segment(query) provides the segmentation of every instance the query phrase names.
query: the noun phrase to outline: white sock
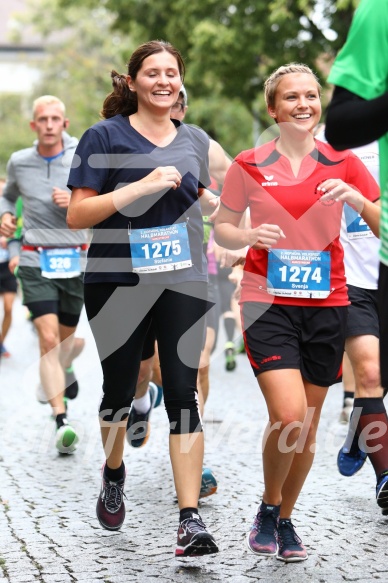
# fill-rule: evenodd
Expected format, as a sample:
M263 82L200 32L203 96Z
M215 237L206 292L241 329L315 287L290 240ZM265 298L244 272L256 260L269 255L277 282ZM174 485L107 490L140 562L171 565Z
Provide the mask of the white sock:
M142 397L133 400L133 405L137 412L141 414L144 414L148 412L151 406L151 400L149 390L147 390L146 394Z

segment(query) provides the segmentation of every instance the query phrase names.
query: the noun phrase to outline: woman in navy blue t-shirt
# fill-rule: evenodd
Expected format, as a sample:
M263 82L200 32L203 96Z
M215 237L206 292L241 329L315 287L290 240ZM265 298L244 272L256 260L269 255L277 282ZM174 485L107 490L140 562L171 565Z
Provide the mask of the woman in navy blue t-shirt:
M203 432L198 410L196 380L203 335L203 317L207 309L207 268L202 246L203 235L202 214L214 212L215 198L206 188L210 181L208 170L208 137L202 130L170 119L170 108L176 101L183 82L184 64L178 51L167 42L151 41L140 46L130 58L127 76L112 72L113 91L105 100L102 112L103 120L86 131L77 148L69 178L72 195L68 213L68 226L75 229L93 227L93 238L90 246L85 274L85 308L98 348L103 374L103 396L100 408L101 433L106 456L100 493L97 504L97 516L101 525L110 530L118 530L126 517L123 496L125 473L123 454L128 413L135 392L144 341L151 322L155 330L159 348L165 403L170 423L170 453L180 512L176 555L190 556L218 552L217 545L198 515L198 502L201 480L203 453Z

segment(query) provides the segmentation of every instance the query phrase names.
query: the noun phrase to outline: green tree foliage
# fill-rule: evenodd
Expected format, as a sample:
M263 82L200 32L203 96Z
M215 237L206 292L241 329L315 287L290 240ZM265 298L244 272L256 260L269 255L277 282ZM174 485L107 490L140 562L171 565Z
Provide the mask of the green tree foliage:
M332 58L344 41L349 26L356 2L349 0L330 1L326 0L190 0L105 0L104 6L116 16L112 26L139 42L143 42L152 38L162 38L168 40L178 47L187 60L191 89L195 95L213 94L215 89L226 97L237 97L250 107L262 85L263 78L275 67L289 61L301 61L314 66L318 57ZM72 5L77 0L59 0L64 5ZM326 31L334 32L330 41ZM82 0L93 5L94 0Z
M294 61L303 62L311 66L325 80L331 62L339 48L343 45L358 0L189 0L104 0L104 6L113 16L112 29L127 34L136 44L155 38L168 40L180 50L186 60L187 72L185 84L191 98L190 119L201 120L205 128L221 141L221 123L225 123L225 102L229 101L228 113L238 117L237 125L241 124L247 148L251 146L249 142L252 132L247 130L241 106L262 126L269 123L261 95L263 82L268 74L279 65ZM207 99L208 114L195 115L195 110L201 106L200 99ZM62 6L71 6L80 0L59 0ZM235 151L233 140L224 137L229 150ZM84 4L94 5L96 0L83 0ZM217 108L217 102L223 105Z
M67 108L67 114L70 119L72 132L78 136L88 127L100 119L99 113L104 99L111 90L111 82L110 73L113 68L125 67L124 48L121 32L111 32L113 17L103 6L91 8L79 2L63 10L58 0L33 0L30 11L23 16L46 40L47 58L43 65L41 82L34 89L34 97L44 94L55 94L63 100Z
M2 130L0 134L0 175L4 175L7 160L13 151L30 146L35 136L29 127L32 102L36 97L45 94L54 94L66 103L66 114L70 120L69 133L78 137L91 125L100 120L100 112L104 98L111 90L110 72L114 68L125 68L124 48L129 52L134 47L128 47L128 39L123 43L120 31L111 32L113 17L104 7L90 8L80 2L63 10L57 0L31 0L27 11L18 17L21 31L28 26L39 32L45 40L46 58L41 65L41 80L34 88L33 93L27 96L13 95L0 96L0 117Z
M345 39L358 0L160 0L36 0L31 0L31 7L23 17L24 22L39 31L47 40L47 59L44 66L42 82L36 87L32 98L44 93L54 93L64 100L71 123L71 133L80 136L85 129L98 120L103 100L111 88L110 70L126 73L126 63L131 53L139 43L156 38L168 40L182 52L187 68L185 83L189 97L189 108L186 121L201 126L233 156L243 149L252 147L260 131L272 123L265 110L262 88L266 76L277 66L292 61L304 62L312 67L324 81L333 58ZM24 139L24 128L17 138L4 143L0 134L0 151L7 152ZM3 136L11 136L6 120L17 119L17 115L4 114L4 103L0 102ZM24 145L31 144L31 133ZM26 117L26 133L29 131Z
M0 136L0 177L4 177L6 172L6 165L10 156L13 151L24 148L31 145L34 137L29 127L28 121L29 117L26 117L25 123L21 122L23 106L24 105L20 95L7 94L0 96L0 125L1 129Z

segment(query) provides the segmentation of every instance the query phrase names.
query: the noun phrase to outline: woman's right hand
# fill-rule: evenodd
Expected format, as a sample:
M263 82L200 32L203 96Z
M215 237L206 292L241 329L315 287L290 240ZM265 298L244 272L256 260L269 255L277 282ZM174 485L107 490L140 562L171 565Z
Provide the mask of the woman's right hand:
M248 234L248 244L251 248L259 250L262 249L266 249L268 250L277 243L280 238L285 238L285 235L282 230L278 225L267 224L263 224L255 228L247 230Z
M149 174L139 181L140 184L147 185L149 188L145 194L152 194L165 189L176 189L181 185L182 177L178 170L173 166L166 166L164 167L158 167Z

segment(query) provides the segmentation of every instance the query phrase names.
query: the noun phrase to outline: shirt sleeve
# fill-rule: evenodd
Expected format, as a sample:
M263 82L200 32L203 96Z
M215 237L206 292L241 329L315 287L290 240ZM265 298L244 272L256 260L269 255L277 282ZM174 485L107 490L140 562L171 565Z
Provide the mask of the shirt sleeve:
M107 145L107 140L98 132L93 128L89 128L83 135L77 147L74 155L67 185L69 189L78 188L89 188L101 193L105 185L108 180L110 167L110 156Z

